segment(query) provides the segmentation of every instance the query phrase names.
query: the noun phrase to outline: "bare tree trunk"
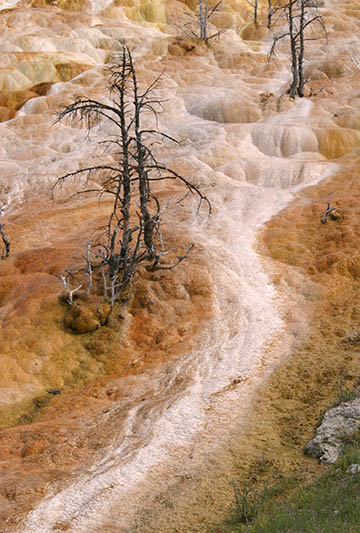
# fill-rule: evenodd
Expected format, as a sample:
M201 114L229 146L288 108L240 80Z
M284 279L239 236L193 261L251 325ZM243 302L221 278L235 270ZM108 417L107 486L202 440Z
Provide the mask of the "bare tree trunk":
M268 0L268 17L277 12L280 19L285 17L287 21L287 30L283 33L274 37L269 56L274 56L277 43L284 38L289 38L290 42L291 64L292 81L290 87L290 95L293 99L297 95L303 98L305 81L303 71L305 52L305 42L320 38L305 36L308 27L315 24L319 25L321 34L326 38L327 35L323 20L317 9L317 3L312 0L289 0L286 4L279 5L280 2L272 2ZM268 18L268 22L272 20Z
M300 16L299 29L299 42L298 65L298 87L297 91L299 96L302 97L304 96L304 86L303 67L305 46L304 45L304 38L305 22L306 24L305 17L306 12L305 5L305 0L301 0Z
M8 257L10 254L10 242L7 237L4 231L4 224L3 224L1 219L2 217L2 208L0 208L0 235L2 239L5 249L2 254L1 258L3 259Z
M258 12L258 0L246 0L248 4L254 8L254 14L253 19L255 24L257 24Z
M213 34L209 34L209 23L210 19L222 3L222 0L217 0L217 3L213 7L209 6L209 0L198 0L196 7L199 12L194 15L188 15L188 22L181 26L187 36L191 38L201 39L206 42L213 38L218 37L225 31L225 27L220 29Z
M141 97L139 97L136 77L132 75L135 115L134 120L137 161L137 168L140 203L140 209L142 214L142 218L144 237L144 243L150 257L155 257L155 249L153 243L153 238L154 222L149 211L148 206L151 199L147 173L145 167L146 153L145 148L142 142L142 135L140 129ZM133 60L130 57L131 65Z
M290 88L290 94L291 98L295 98L297 92L298 78L298 60L297 53L296 38L294 24L293 12L294 0L291 0L288 5L288 18L289 30L291 53L291 62L292 82Z
M272 0L268 0L268 4L267 21L267 28L269 29L271 28L272 20Z
M73 294L82 288L81 284L79 285L75 288L71 290L70 287L70 283L68 279L64 276L60 276L62 282L65 290L65 297L70 306L74 305L73 296Z
M93 271L90 256L91 246L91 242L88 242L86 254L86 269L88 278L88 282L86 290L86 298L88 298L93 286Z
M284 9L284 5L280 5L281 1L282 0L267 0L267 28L270 29L272 25L273 21L273 15L279 12Z
M254 23L257 24L258 12L258 0L254 0Z
M207 40L207 16L208 0L199 0L199 12L200 34L200 38L205 41ZM204 3L205 1L205 5L204 7Z
M130 175L129 146L128 132L125 113L121 113L120 121L121 131L122 165L123 179L119 180L116 195L116 200L114 204L114 212L115 214L121 198L122 229L121 249L120 254L125 263L128 253L129 243L131 238L130 221L131 188ZM123 50L122 71L120 81L119 99L120 109L125 109L126 79L126 61L125 50ZM121 188L123 188L123 194L121 194Z
M209 21L209 3L208 5L209 0L205 0L205 11L204 18L205 22L204 29L204 39L206 42L208 37L207 33L207 29Z

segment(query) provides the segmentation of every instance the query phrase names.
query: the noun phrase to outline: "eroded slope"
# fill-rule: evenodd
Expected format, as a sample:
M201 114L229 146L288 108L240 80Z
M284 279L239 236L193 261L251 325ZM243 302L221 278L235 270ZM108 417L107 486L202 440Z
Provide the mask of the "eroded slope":
M254 248L257 230L291 200L302 186L335 174L334 183L348 183L348 174L339 170L357 164L359 137L356 53L358 42L355 36L358 22L355 2L327 2L323 9L330 42L316 41L307 68L310 92L319 96L292 102L286 95L289 77L287 48L284 44L275 63L266 63L271 36L265 28L254 28L246 2L227 2L215 23L231 27L219 40L206 45L182 38L176 25L186 5L173 2L37 2L2 12L2 101L0 194L13 247L12 259L1 263L2 426L21 423L1 432L3 474L0 490L4 531L129 531L203 530L208 517L218 515L231 496L229 479L248 476L248 466L269 443L278 442L286 463L301 464L301 438L288 422L322 381L330 384L322 389L320 407L305 409L308 431L334 385L335 372L318 360L319 377L313 380L301 369L303 387L289 387L300 394L281 412L286 381L298 381L299 367L270 382L268 423L246 430L247 416L257 421L266 416L259 403L259 418L249 409L257 386L293 346L307 338L309 311L321 294L317 317L321 317L336 279L339 313L344 293L352 299L357 262L346 255L356 244L356 214L319 228L319 214L332 194L325 187L318 205L311 200L273 223L266 239L273 258L297 269L266 270ZM106 83L102 69L125 40L133 50L139 79L144 86L165 70L159 94L165 101L159 126L182 143L156 148L158 157L201 187L213 203L213 216L196 218L190 206L184 210L175 204L165 230L170 240L195 241L198 245L183 269L165 273L147 273L134 286L134 294L122 317L92 334L75 336L63 326L64 309L59 303L60 275L66 266L80 264L89 232L104 222L108 206L91 201L63 203L77 184L70 184L54 202L49 200L50 189L58 175L103 157L77 125L52 125L54 112L80 94L103 99ZM356 373L355 357L352 372L334 360L333 367L345 377ZM101 124L94 130L94 141L113 132ZM308 354L324 354L315 341ZM169 187L161 193L170 200L176 191ZM338 208L350 209L348 196ZM292 444L276 435L286 431ZM340 327L340 339L352 320ZM170 504L172 524L164 511ZM333 252L323 253L331 241ZM287 322L289 308L294 320Z

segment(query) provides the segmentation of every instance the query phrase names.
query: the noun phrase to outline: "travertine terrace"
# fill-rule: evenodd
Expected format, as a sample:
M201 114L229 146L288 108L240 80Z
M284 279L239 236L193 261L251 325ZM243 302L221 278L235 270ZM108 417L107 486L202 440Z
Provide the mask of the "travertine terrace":
M245 0L224 0L212 23L227 31L207 44L184 37L181 24L196 2L168 0L0 0L0 205L5 208L3 218L12 246L10 258L0 261L0 469L0 529L5 533L47 533L66 530L72 533L206 531L206 525L219 518L231 501L231 480L246 479L251 466L263 453L282 470L301 468L311 476L318 468L301 451L341 379L351 385L357 378L359 370L354 346L343 354L341 345L359 321L358 185L360 127L359 48L360 7L357 1L325 0L320 3L329 38L312 41L306 62L306 97L292 101L287 95L290 76L287 43L280 45L275 59L267 61L273 35L266 29L264 9L258 27L252 24L250 7ZM95 142L113 131L99 122L90 139L78 124L54 124L55 113L79 95L106 98L106 68L126 42L132 51L140 84L147 86L162 72L158 93L165 107L158 120L161 129L182 142L155 146L157 156L202 189L213 204L212 216L178 204L179 191L167 184L160 194L171 203L164 229L170 242L197 243L189 259L175 271L141 272L134 283L129 304L109 326L79 336L64 328L65 305L59 301L60 277L66 267L80 265L88 237L107 220L108 204L91 197L68 199L76 189L76 181L52 196L52 187L60 175L112 156L100 152ZM337 206L337 218L322 226L320 219L329 202Z

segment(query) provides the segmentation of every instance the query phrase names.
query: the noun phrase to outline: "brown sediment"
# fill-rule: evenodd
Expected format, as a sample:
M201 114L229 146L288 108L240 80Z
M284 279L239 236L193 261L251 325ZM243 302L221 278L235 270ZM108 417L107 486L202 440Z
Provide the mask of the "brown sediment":
M48 6L56 6L57 8L72 11L82 11L84 8L84 3L86 6L86 0L32 0L31 7L36 8Z
M303 303L311 314L311 327L308 340L300 345L293 355L283 363L270 379L266 387L268 399L266 412L275 414L276 406L281 404L281 414L276 415L280 428L283 420L286 424L278 433L281 443L293 443L301 446L309 439L322 413L335 399L340 389L351 390L357 385L360 373L360 347L351 342L350 336L359 330L360 307L358 299L360 288L360 264L359 257L360 234L358 221L360 192L356 178L359 168L359 161L353 161L349 167L319 185L305 189L297 201L267 225L263 238L270 256L275 260L285 282L291 287L294 272L305 274L314 284L314 291L307 294L303 290ZM329 203L335 208L333 218L329 217L326 223L322 223L321 219Z
M210 527L210 531L222 531L218 523L234 502L232 482L241 487L248 482L257 490L264 484L284 478L296 480L295 486L305 485L327 468L304 455L303 447L313 437L314 431L324 413L337 399L341 391L354 390L360 379L360 345L353 341L360 329L360 252L360 231L359 227L360 193L357 181L360 164L358 160L352 160L348 167L320 184L304 189L293 203L266 225L259 242L262 253L272 258L271 269L272 280L279 290L291 295L293 309L284 317L289 328L298 339L291 354L285 354L255 395L246 423L234 428L231 437L223 440L217 435L219 445L216 450L207 454L189 476L185 476L164 493L159 494L153 507L145 510L135 530L145 532L161 531L165 532L184 531L201 532ZM308 317L309 329L304 336L297 331L297 315L300 311ZM336 208L324 224L321 219L329 203ZM171 514L172 520L169 526L165 518ZM234 411L241 406L233 405Z
M11 64L11 68L5 69L1 72L1 80L2 88L0 96L0 122L8 120L14 117L19 109L30 99L47 95L53 83L61 81L65 82L69 80L91 68L91 65L78 62L70 58L63 54L40 52L10 52L8 60ZM10 82L12 74L20 74L24 69L22 82ZM41 80L41 83L36 83L31 87L31 81L36 80L38 76ZM15 89L12 87L18 85L20 86ZM5 76L9 74L9 79Z
M30 99L39 96L45 96L48 92L53 82L48 83L44 82L36 85L28 89L21 90L15 91L5 90L1 91L0 102L0 106L14 111L20 109L25 102Z
M0 425L3 429L0 434L1 475L0 490L0 528L12 527L45 493L47 481L61 483L93 462L126 420L127 407L120 409L112 422L102 415L116 402L124 400L141 386L141 379L146 380L148 369L167 364L191 349L201 332L202 324L212 316L212 285L200 247L194 251L179 269L152 271L140 267L126 303L115 312L109 322L92 333L76 334L66 327L67 306L58 299L62 289L59 277L66 267L78 267L83 260L89 234L105 224L106 203L99 209L98 201L66 205L57 205L52 202L26 204L7 219L6 228L14 245L11 258L0 262L1 362L1 377L2 391L9 390L8 399L3 391ZM103 429L93 430L91 420L101 416ZM169 233L168 240L170 247L175 237ZM133 377L143 375L134 386ZM44 239L47 247L40 246Z
M42 205L30 202L9 217L5 226L12 244L12 253L9 259L0 262L0 304L2 356L2 383L4 387L14 387L19 397L31 399L48 388L73 388L87 382L92 375L132 373L134 360L138 361L138 367L156 362L188 349L192 337L200 332L202 323L212 315L212 282L204 263L201 247L196 248L181 269L152 271L140 266L135 281L122 307L113 315L109 324L93 334L75 335L71 332L71 321L67 305L59 300L59 294L64 291L59 277L70 267L74 273L83 266L86 243L106 222L107 204L103 202L100 209L97 200L63 205L45 201ZM168 246L186 244L186 237L168 235ZM6 406L2 408L1 427L14 422L4 416L8 409L14 409ZM102 298L94 294L95 304ZM126 329L126 344L122 334ZM105 316L100 323L107 322Z

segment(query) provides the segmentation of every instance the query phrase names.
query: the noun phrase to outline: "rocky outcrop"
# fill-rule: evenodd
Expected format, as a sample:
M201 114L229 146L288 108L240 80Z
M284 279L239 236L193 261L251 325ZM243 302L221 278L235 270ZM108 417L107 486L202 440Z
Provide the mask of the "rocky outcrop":
M341 403L341 404L328 410L325 414L321 424L316 431L315 437L305 446L304 450L307 455L318 459L323 463L335 463L339 457L340 452L345 440L351 437L360 430L360 397L350 401Z

